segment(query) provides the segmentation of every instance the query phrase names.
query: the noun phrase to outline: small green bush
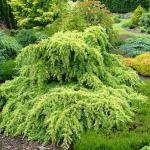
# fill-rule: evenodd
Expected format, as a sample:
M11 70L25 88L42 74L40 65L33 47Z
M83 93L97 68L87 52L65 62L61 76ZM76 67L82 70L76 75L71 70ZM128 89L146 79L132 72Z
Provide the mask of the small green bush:
M147 32L145 28L144 27L140 27L141 34L142 33L146 33Z
M130 59L126 58L125 60L127 61L125 61L127 65L133 68L137 71L137 73L142 75L145 76L150 76L150 53L145 53L140 55L139 55L134 58L128 58Z
M16 62L15 64L14 60L9 60L4 63L0 65L0 82L4 82L5 80L9 80L13 78L13 77L16 73L16 67L15 69L16 65Z
M117 40L117 36L113 29L112 24L113 26L113 20L111 14L104 5L103 5L98 1L86 1L82 2L79 2L77 3L67 11L68 12L63 13L62 17L57 20L53 23L47 26L47 29L50 34L51 35L59 31L69 31L67 30L74 31L72 30L84 31L84 29L90 26L95 25L100 25L104 28L105 28L110 40L111 44L115 44Z
M133 66L134 69L140 74L146 76L150 76L150 53L145 53L141 55L140 55L135 58L135 62Z
M45 1L41 0L32 0L28 1L20 0L10 0L9 2L13 11L13 13L17 21L17 25L20 27L28 28L29 29L36 26L45 26L50 23L51 23L56 20L56 19L60 17L61 13L66 6L67 4L67 0L53 0L55 1L49 0Z
M16 57L16 56L19 51L20 49L21 51L22 46L15 40L16 39L8 35L4 32L1 32L0 30L0 56L3 57L5 58L3 59L8 59L12 58L12 59ZM1 58L0 61L2 60Z
M149 52L150 50L150 40L149 38L137 37L139 38L135 37L137 38L130 38L125 41L126 42L122 44L119 48L122 53L127 56L134 57L138 55L142 54L146 52Z
M18 31L18 32L15 36L17 41L24 47L30 45L28 44L32 44L41 40L44 39L48 38L49 37L45 34L41 32L37 32L32 29L25 29Z
M71 13L70 11L70 15L69 13L65 18L66 19L63 19L62 27L64 31L68 31L67 30L71 31L76 30L81 31L85 31L83 30L89 26L88 24L80 12L76 12L74 9Z
M114 22L116 23L120 23L121 21L120 17L118 16L114 16L116 17L113 17Z
M131 19L133 25L138 25L139 22L141 17L143 16L144 12L145 12L143 8L139 5L133 13L133 15Z
M0 32L0 82L4 81L8 79L11 79L14 73L13 70L14 70L14 66L15 66L13 61L12 61L20 51L22 47L16 40L16 39L10 36L3 32Z
M143 27L147 30L149 27L150 29L150 9L148 12L143 15L140 19L139 25Z

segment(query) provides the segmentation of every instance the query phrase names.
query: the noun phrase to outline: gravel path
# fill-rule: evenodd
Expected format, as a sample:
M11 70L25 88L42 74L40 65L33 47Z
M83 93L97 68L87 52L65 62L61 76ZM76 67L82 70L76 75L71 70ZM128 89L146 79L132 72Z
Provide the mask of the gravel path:
M28 141L28 140L21 137L15 138L10 136L8 137L3 137L1 134L0 137L0 150L62 150L61 148L52 146L48 145L50 146L44 146L39 142Z
M140 79L143 80L150 80L150 77L146 76L144 76L140 75Z

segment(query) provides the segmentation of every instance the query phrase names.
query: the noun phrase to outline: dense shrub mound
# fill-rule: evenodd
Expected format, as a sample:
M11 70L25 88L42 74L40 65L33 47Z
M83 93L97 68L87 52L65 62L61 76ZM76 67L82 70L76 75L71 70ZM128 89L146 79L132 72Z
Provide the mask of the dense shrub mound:
M83 31L88 27L94 25L100 25L104 28L105 28L108 35L109 35L109 39L112 44L116 44L117 40L117 38L116 34L113 30L113 22L111 13L108 10L105 6L98 1L94 1L86 1L75 3L73 6L71 5L68 6L68 11L64 13L63 14L61 18L62 19L57 19L55 22L50 25L46 26L48 27L48 31L52 34L58 31L72 31L74 30Z
M145 11L140 5L135 9L135 12L134 10L133 15L131 19L132 25L137 26L140 20L140 19L143 15Z
M32 0L28 1L20 0L10 0L9 3L10 4L14 15L17 21L17 25L20 27L31 28L35 26L43 26L47 25L47 24L52 22L60 15L61 11L64 7L66 4L67 0L53 0L55 1L50 0L44 1L46 0Z
M109 54L108 51L110 46L107 35L103 28L95 26L86 29L84 32L70 31L63 33L61 32L56 34L50 38L42 41L38 44L29 46L23 49L17 58L17 62L20 69L20 75L13 80L7 82L0 87L0 95L1 99L0 104L0 132L7 134L19 135L22 134L26 136L30 139L36 139L61 145L64 149L68 149L73 140L79 137L84 130L91 128L97 130L101 128L109 129L118 127L130 121L133 114L132 111L135 105L143 100L142 96L133 91L139 83L139 79L135 72L124 66L117 55Z
M145 76L150 76L150 53L145 53L141 55L140 55L135 58L126 58L125 60L125 64L126 62L127 66L129 66L136 70L137 72L138 73Z
M138 38L130 38L126 40L124 44L122 44L119 48L122 53L123 54L127 56L134 57L138 55L142 54L146 52L149 52L150 50L150 39L148 38L140 37Z
M6 59L15 58L18 52L21 48L21 44L20 46L17 41L16 42L15 38L12 37L3 32L0 32L0 57L3 57L3 59ZM2 58L1 58L0 60L2 60Z
M145 31L146 29L147 31L150 35L150 18L149 20L150 16L150 8L149 11L143 15L140 19L139 25L143 27L144 27Z
M35 30L31 29L22 29L24 30L20 30L20 31L16 33L15 37L18 42L24 47L30 45L28 44L32 44L40 41L43 39L49 38L47 37L49 36L41 32L36 32Z
M14 62L12 61L11 60L15 58L17 54L22 47L21 46L15 39L15 38L12 37L3 32L0 32L0 82L6 79L7 79L11 78L13 70ZM10 62L7 62L8 61Z

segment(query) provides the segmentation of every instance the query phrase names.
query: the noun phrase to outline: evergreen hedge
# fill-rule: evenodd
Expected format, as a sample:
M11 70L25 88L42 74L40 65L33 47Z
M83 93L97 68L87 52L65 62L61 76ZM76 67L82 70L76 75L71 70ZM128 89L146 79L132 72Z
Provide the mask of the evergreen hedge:
M132 12L134 10L139 6L137 5L141 5L143 8L148 9L150 6L150 0L87 0L90 1L99 1L104 4L107 6L105 7L108 7L111 12L124 13ZM83 0L72 0L73 2L80 1L85 1Z
M145 8L148 9L150 5L150 0L99 0L106 5L112 12L124 13L131 12L136 9L138 5L140 5Z

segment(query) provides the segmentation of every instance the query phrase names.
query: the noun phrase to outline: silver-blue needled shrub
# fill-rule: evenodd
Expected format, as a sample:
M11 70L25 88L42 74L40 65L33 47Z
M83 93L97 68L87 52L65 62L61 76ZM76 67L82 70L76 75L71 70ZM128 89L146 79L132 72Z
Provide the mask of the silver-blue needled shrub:
M111 54L109 52L110 45L107 34L103 28L99 26L91 26L83 32L72 31L55 33L56 34L48 39L42 41L38 44L29 46L23 49L17 58L17 63L20 70L20 75L13 80L7 82L0 87L0 132L6 134L19 135L23 135L33 140L40 140L46 143L49 142L56 145L61 145L64 150L67 150L75 139L80 138L81 133L86 129L93 129L97 131L101 128L108 129L117 128L131 121L133 114L133 110L137 104L141 104L145 100L143 96L136 93L135 90L140 81L136 73L131 69L125 66L117 55Z
M148 52L150 52L150 39L145 37L146 38L142 37L137 37L139 38L130 38L125 41L126 42L122 44L119 48L122 53L123 54L127 56L134 57L141 54Z

